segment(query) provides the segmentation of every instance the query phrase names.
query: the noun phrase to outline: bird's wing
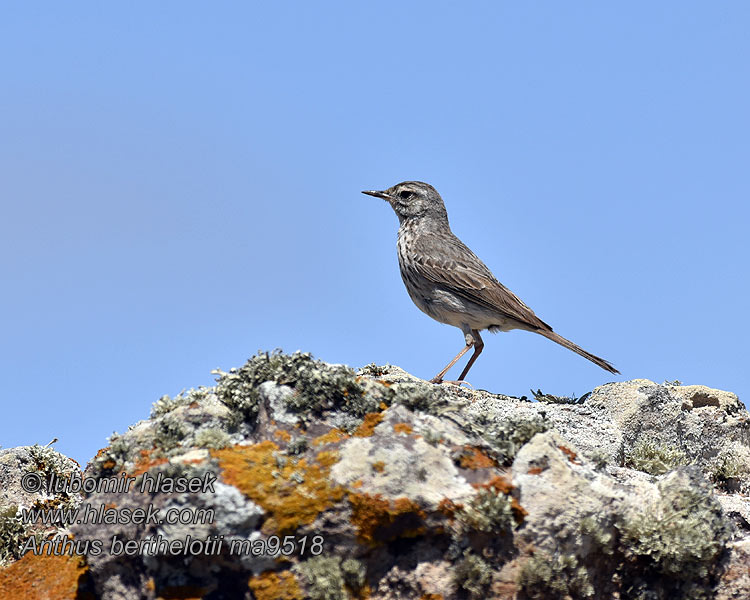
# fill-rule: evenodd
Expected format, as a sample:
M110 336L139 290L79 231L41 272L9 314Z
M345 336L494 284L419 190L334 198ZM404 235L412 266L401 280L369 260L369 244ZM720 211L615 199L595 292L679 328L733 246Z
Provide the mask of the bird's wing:
M425 234L417 240L412 262L415 269L427 279L446 288L453 293L530 327L551 330L549 325L537 317L533 311L512 292L498 281L484 263L464 244L456 236L436 236Z

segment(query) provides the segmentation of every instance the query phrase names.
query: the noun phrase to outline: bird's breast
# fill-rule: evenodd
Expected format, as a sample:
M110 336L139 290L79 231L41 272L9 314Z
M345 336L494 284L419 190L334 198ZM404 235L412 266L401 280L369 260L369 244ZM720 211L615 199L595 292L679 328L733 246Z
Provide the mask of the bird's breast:
M438 257L424 255L424 248L434 247L433 244L420 243L420 236L430 235L429 232L415 230L405 224L400 228L397 243L398 257L401 276L410 298L421 311L437 321L461 328L467 327L480 330L490 328L504 330L514 329L519 326L498 312L474 302L455 290L455 283L442 282L438 272L443 270L454 275L456 270L460 268L449 256Z

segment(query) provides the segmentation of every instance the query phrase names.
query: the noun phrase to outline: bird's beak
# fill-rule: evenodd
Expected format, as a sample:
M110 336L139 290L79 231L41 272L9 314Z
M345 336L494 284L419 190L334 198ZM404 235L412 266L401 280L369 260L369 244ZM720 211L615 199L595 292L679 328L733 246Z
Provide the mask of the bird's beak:
M371 190L369 191L362 191L362 193L368 195L386 200L386 201L390 201L390 197L386 192L382 191L375 191Z

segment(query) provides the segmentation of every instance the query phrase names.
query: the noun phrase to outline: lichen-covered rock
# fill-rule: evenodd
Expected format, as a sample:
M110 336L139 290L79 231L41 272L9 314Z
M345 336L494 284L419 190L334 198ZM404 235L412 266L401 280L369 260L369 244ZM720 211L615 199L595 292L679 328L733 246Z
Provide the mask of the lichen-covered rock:
M218 373L217 385L159 399L148 418L115 437L92 460L83 474L94 486L68 503L86 517L50 527L46 548L55 535L76 544L71 556L29 552L19 559L17 519L3 530L0 514L0 553L5 547L8 565L0 571L0 582L19 597L48 597L22 583L36 573L50 590L49 570L60 569L59 598L143 599L180 598L281 600L534 598L555 599L600 598L645 599L750 597L747 567L750 532L749 477L748 414L734 395L700 386L658 385L646 380L608 384L577 400L535 392L538 402L422 381L395 367L368 365L359 372L317 361L307 354L258 353L241 368ZM34 465L5 457L0 451L0 476L12 483ZM14 506L37 501L11 494Z
M74 474L80 474L80 467L76 462L51 448L34 445L0 450L0 567L11 561L21 557L25 547L44 537L47 533L65 530L65 525L56 515L56 511L73 510L81 503L82 495L79 490L67 490L61 485ZM34 514L49 516L48 520L35 518Z
M750 492L750 456L747 451L750 438L750 416L735 394L700 386L659 385L648 380L636 380L628 382L608 384L596 389L585 403L593 410L605 412L609 420L615 424L618 432L615 442L609 449L611 459L653 474L681 465L695 464L717 483L721 485L732 479L740 479L743 491Z

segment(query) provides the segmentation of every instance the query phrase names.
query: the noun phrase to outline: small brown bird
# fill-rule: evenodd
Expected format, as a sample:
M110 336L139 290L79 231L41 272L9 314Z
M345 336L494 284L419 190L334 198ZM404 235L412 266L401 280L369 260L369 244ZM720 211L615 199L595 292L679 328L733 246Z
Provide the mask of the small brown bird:
M437 321L460 328L464 334L466 345L451 362L432 379L432 383L441 383L448 370L473 346L474 351L458 380L450 383L461 384L485 346L479 334L484 328L492 332L521 329L537 333L579 354L611 373L620 373L609 362L584 350L569 340L556 333L513 293L499 282L481 260L451 232L443 199L431 185L416 180L400 183L384 191L363 191L362 193L387 200L397 215L400 223L397 246L400 272L409 295L418 308Z

